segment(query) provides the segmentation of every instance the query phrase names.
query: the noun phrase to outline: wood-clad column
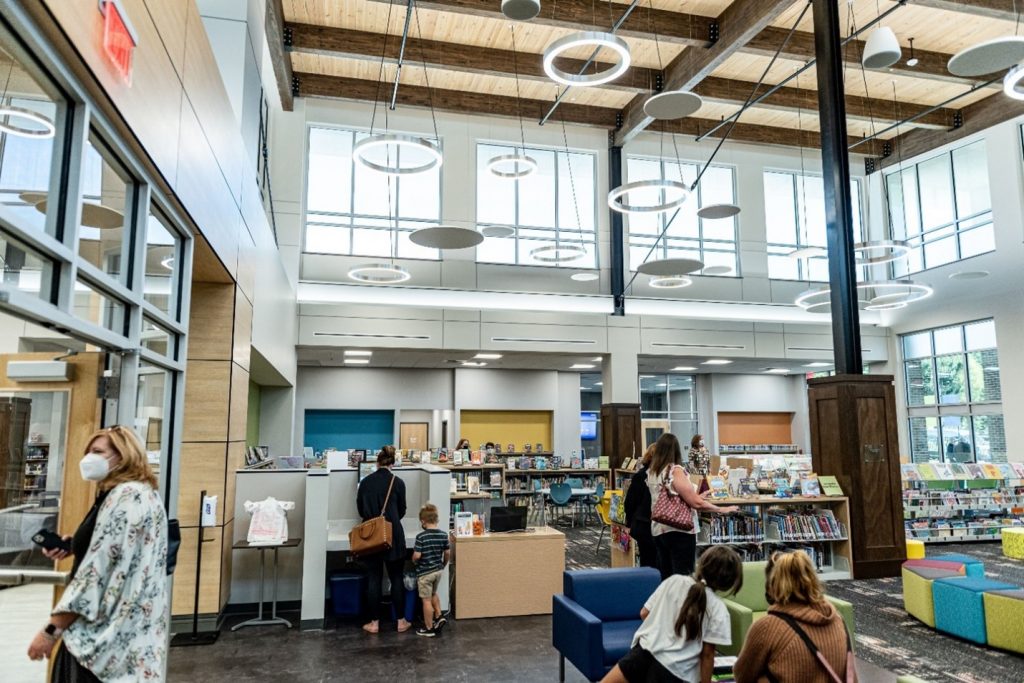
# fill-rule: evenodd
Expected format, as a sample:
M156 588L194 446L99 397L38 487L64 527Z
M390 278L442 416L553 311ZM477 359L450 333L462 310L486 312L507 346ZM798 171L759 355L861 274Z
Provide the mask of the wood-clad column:
M182 529L182 542L174 586L173 616L189 615L193 608L198 517L201 491L217 496L216 526L204 530L203 567L200 583L200 615L217 615L229 599L235 499L235 472L244 462L251 339L252 306L242 289L233 284L195 282L192 288L188 357L185 385L185 417L179 481L178 513Z
M878 375L840 375L809 380L808 385L812 462L814 470L821 475L834 475L849 498L850 512L850 534L853 550L853 576L858 579L897 576L906 557L896 412L893 377Z
M601 429L602 455L609 456L609 467L614 468L619 468L626 457L641 457L643 450L640 413L640 405L631 403L627 404L615 403L601 405Z

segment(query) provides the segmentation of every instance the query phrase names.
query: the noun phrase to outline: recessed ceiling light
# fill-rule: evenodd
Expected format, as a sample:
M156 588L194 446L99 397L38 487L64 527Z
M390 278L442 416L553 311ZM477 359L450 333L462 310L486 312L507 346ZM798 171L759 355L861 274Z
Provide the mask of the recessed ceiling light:
M768 374L789 374L789 369L785 368L767 368L763 371Z
M502 354L486 353L479 353L474 356L475 359L490 360L496 360L502 358Z
M351 365L362 365L369 364L370 361L367 359L347 358L344 362Z
M488 363L482 362L467 361L462 361L462 365L466 367L484 367Z
M679 366L672 369L672 371L677 371L686 372L695 371L699 368L691 366Z
M571 277L572 280L580 282L589 282L594 281L599 279L599 274L590 272L582 272L578 273L574 273Z
M598 386L603 386L603 382L597 382L593 385ZM987 367L986 369L988 369Z
M349 350L345 350L344 353L345 356L363 356L367 357L372 356L373 351Z
M725 365L733 363L731 360L719 359L710 359L703 362L702 364L707 365Z
M595 362L602 362L604 358L600 357L596 357L592 359Z
M805 364L804 367L813 368L831 367L834 364L827 362L810 362L812 363Z
M990 275L989 271L983 270L976 270L972 271L962 271L951 273L948 277L952 280L970 280L981 279Z
M591 364L579 363L571 366L570 369L593 369L595 366Z

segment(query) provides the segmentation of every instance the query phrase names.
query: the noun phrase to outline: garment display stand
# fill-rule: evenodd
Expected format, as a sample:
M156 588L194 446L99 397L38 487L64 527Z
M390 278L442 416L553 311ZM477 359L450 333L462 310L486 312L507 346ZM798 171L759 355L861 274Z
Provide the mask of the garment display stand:
M259 561L260 565L259 594L258 613L256 617L235 625L230 630L234 632L241 628L251 626L281 624L291 629L291 622L277 615L278 575L278 549L283 548L294 548L300 544L301 540L296 538L287 540L278 544L251 544L247 541L237 541L232 548L236 550L247 549L255 549L260 551ZM271 614L270 619L265 619L263 615L264 594L265 582L264 578L265 566L265 555L267 550L273 550L273 572Z
M192 624L192 631L188 633L180 633L173 636L170 642L171 647L206 645L212 645L219 638L219 630L208 631L200 633L198 629L200 589L203 544L214 539L204 539L203 512L203 505L208 491L204 490L200 492L199 523L197 541L197 550L194 601Z

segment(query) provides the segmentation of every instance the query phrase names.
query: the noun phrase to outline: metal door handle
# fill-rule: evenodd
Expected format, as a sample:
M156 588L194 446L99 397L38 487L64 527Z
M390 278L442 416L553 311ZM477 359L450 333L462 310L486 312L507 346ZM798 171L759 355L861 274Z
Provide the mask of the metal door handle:
M40 569L20 569L0 568L0 585L16 586L33 583L63 586L67 584L70 578L70 572Z

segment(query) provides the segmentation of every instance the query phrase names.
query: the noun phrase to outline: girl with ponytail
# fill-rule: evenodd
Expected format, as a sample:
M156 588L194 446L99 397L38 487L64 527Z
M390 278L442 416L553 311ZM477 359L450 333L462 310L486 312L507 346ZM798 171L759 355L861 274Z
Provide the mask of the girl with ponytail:
M662 583L646 603L640 614L643 622L633 639L632 648L606 676L601 683L711 683L715 645L731 646L731 623L727 609L716 592L727 596L737 593L742 588L742 560L736 552L727 546L713 546L701 556L693 576L672 575Z

